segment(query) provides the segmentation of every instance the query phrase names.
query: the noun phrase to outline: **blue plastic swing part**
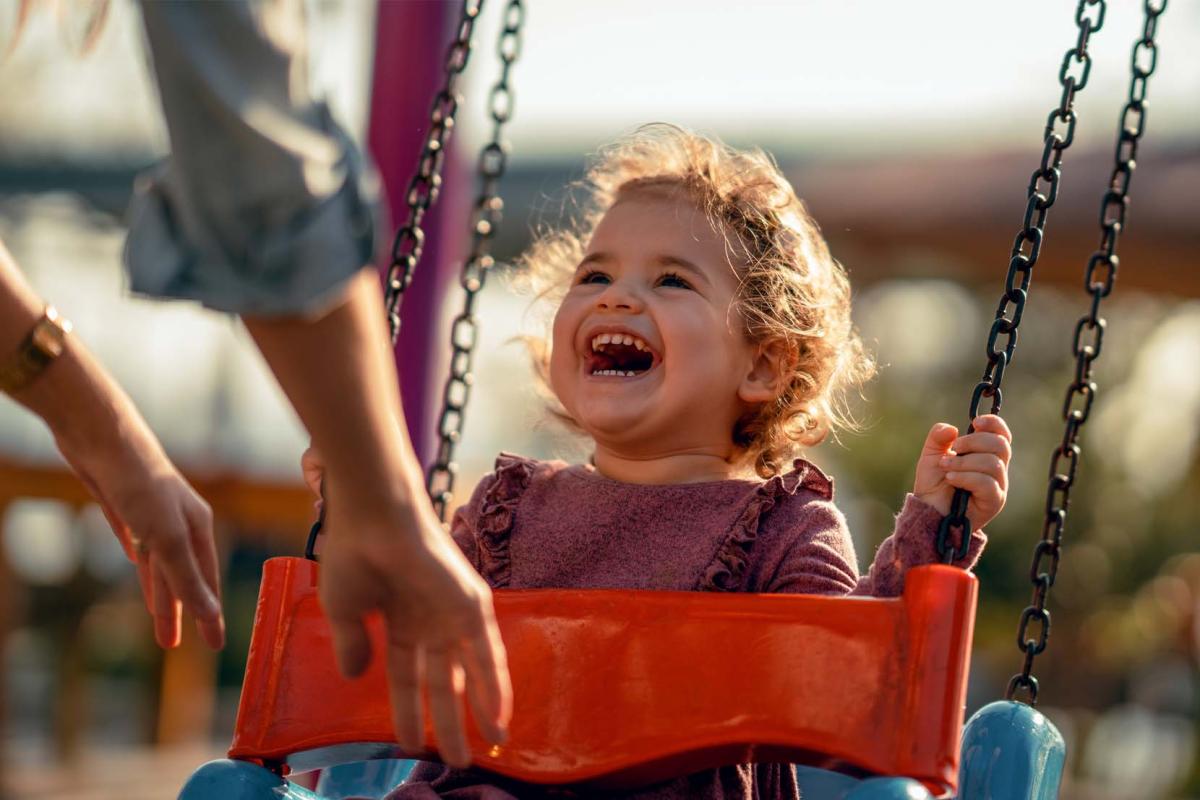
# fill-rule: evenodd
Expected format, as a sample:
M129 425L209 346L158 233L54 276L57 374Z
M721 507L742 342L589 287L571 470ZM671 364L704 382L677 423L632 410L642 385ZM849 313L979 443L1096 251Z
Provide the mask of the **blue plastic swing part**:
M1005 701L991 704L972 717L964 730L958 800L1056 800L1066 752L1062 736L1040 712L1023 704ZM349 763L324 770L315 792L296 785L255 764L225 759L208 763L195 772L180 794L181 800L333 800L349 797L381 797L408 776L414 762L391 760ZM902 778L878 778L862 780L818 769L798 767L797 774L803 800L932 800L932 795L917 782Z
M1010 701L992 702L972 716L964 729L957 800L1056 800L1065 762L1065 743L1060 733L1044 715L1028 705ZM339 765L324 771L315 792L296 785L261 766L248 762L221 759L204 765L194 773L181 791L179 800L337 800L351 796L380 798L401 782L411 770L412 761L387 760ZM796 770L803 800L933 800L928 791L915 781L903 778L877 778L862 780L823 770L801 767Z
M1064 768L1065 744L1062 735L1046 717L1031 706L1011 701L998 701L985 706L973 715L963 730L958 795L959 800L1056 800Z

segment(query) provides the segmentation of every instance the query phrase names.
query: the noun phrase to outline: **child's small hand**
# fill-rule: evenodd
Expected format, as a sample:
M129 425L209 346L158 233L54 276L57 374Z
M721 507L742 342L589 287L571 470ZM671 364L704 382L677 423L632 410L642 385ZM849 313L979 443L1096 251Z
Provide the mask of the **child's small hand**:
M966 515L975 530L981 529L999 514L1005 503L1008 484L1008 467L1011 457L1011 433L1003 419L996 415L987 414L974 419L974 432L960 437L955 426L944 423L936 423L929 432L917 464L913 495L945 515L949 513L954 490L961 487L971 493Z

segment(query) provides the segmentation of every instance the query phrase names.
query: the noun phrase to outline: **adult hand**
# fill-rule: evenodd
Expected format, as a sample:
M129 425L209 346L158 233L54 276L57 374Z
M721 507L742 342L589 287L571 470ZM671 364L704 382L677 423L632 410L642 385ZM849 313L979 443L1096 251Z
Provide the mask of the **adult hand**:
M196 619L198 631L209 646L217 650L224 645L225 633L219 598L219 572L210 507L177 471L141 418L126 420L118 446L112 449L99 447L75 448L58 438L59 450L98 502L130 560L135 563L146 607L153 617L156 642L164 648L176 647L180 640L183 609Z
M930 430L917 463L913 494L945 515L949 513L954 490L961 487L972 494L965 514L975 530L979 530L998 515L1005 503L1008 484L1008 466L1011 459L1011 432L1002 417L989 414L977 417L973 422L974 432L959 437L957 427L946 423L937 423Z
M466 767L471 759L465 735L464 695L483 738L496 745L505 742L512 701L505 653L487 584L468 563L425 501L415 508L385 501L370 509L339 502L336 475L327 474L316 451L310 448L301 459L306 481L318 495L324 480L326 537L321 553L320 599L331 624L338 666L348 678L361 674L373 656L363 617L377 608L384 616L387 673L396 735L401 748L414 753L424 750L423 685L427 690L437 749L447 765Z

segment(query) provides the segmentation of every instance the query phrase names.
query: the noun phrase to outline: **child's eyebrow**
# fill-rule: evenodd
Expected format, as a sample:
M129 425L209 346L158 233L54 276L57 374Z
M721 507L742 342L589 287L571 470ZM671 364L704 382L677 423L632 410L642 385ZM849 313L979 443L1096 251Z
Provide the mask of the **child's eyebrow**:
M611 262L613 260L610 254L603 252L595 252L585 255L577 267L577 270L590 264L602 264Z
M711 281L705 271L688 259L678 256L670 254L661 254L654 257L655 263L661 266L665 266L676 267L697 277L707 283L711 285Z

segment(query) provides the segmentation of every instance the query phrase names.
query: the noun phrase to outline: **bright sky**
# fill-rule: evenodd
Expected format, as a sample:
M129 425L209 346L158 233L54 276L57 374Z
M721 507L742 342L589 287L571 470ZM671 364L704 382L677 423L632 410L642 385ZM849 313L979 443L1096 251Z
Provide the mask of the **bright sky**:
M1037 144L1046 115L1059 99L1057 74L1064 52L1075 41L1074 0L1011 0L989 4L944 0L840 0L836 2L759 0L737 4L721 0L527 0L525 49L515 71L517 106L511 135L519 152L580 153L645 121L662 120L703 128L734 141L758 143L782 152L880 152L895 148L953 149ZM144 149L156 136L155 106L142 62L136 18L130 0L115 0L113 13L96 54L80 62L66 54L50 13L38 13L14 54L0 68L0 138L38 148L71 147L79 138L100 149ZM1200 2L1173 0L1160 21L1160 66L1151 83L1150 135L1200 142ZM1093 80L1078 100L1082 139L1109 142L1128 81L1129 50L1141 27L1141 1L1109 0L1104 28L1092 38ZM363 112L369 0L311 0L319 12L320 72L335 88L335 105L352 118ZM463 115L467 137L480 130L483 94L495 70L494 38L504 1L488 0L470 72L475 90Z
M541 1L528 2L526 46L516 70L518 101L513 140L551 147L564 140L603 141L643 121L662 120L709 128L728 138L747 138L772 147L787 143L881 148L920 137L932 148L1040 140L1046 115L1059 101L1058 68L1076 36L1074 0L1007 0L1001 3L924 0L758 1L743 3L672 0ZM1160 20L1160 60L1151 88L1153 134L1200 138L1200 2L1173 2ZM1110 0L1103 30L1094 35L1090 48L1095 60L1090 83L1078 102L1082 125L1109 141L1128 82L1129 51L1141 28L1141 2ZM484 58L472 68L492 67L492 30L502 8L488 6Z

